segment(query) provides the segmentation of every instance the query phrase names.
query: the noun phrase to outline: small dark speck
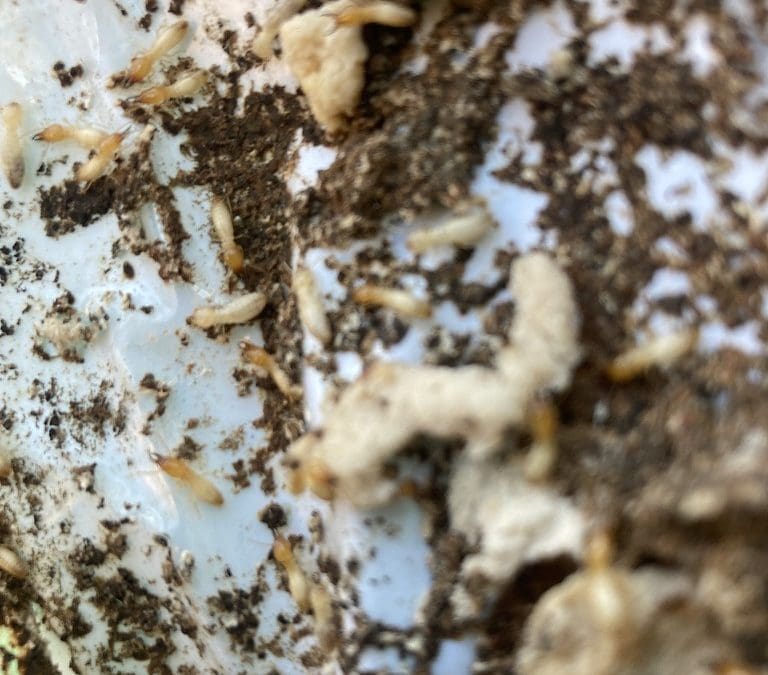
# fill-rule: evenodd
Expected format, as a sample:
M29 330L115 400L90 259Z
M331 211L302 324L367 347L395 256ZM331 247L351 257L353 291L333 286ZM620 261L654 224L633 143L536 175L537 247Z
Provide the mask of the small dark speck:
M126 278L133 279L135 275L134 269L130 262L126 261L123 264L123 272Z

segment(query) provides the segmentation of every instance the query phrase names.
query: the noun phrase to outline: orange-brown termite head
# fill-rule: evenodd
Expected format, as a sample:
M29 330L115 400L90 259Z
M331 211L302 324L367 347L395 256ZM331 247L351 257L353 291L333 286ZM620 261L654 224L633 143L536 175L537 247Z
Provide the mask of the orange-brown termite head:
M188 465L186 461L180 458L163 456L156 456L155 460L157 464L162 471L185 484L195 495L200 500L213 505L218 506L222 505L224 501L223 497L218 489L206 478L197 473Z
M105 172L106 168L119 148L126 134L123 132L119 132L108 135L98 146L95 155L79 168L76 175L77 180L83 182L90 182L100 177Z

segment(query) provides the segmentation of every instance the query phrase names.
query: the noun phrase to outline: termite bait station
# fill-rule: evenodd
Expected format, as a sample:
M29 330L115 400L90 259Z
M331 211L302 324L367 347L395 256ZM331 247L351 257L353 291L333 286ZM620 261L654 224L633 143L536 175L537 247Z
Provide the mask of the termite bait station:
M397 483L382 477L381 467L417 435L423 434L443 438L462 438L466 440L465 453L478 460L493 454L505 429L524 424L531 401L538 392L563 389L569 384L572 370L579 358L577 340L578 316L572 287L568 278L547 255L535 253L519 258L512 266L510 289L517 302L517 312L510 331L510 344L498 353L495 370L471 365L455 369L436 366L415 366L382 362L376 363L344 391L328 412L322 430L305 435L289 449L289 459L298 463L297 485L303 483L318 494L327 494L330 486L317 483L318 472L305 473L304 468L312 466L322 467L324 480L332 481L335 493L360 506L372 506L384 503L397 493Z

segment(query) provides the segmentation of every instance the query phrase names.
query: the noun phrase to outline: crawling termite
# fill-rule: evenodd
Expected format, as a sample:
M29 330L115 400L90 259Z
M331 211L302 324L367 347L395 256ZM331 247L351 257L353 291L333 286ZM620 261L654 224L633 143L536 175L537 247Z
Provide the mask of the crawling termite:
M223 258L226 265L229 269L236 273L241 272L244 262L244 256L242 248L235 241L233 224L230 210L226 202L222 197L214 196L211 205L211 219L214 229L221 244Z
M331 597L324 587L319 584L312 584L309 593L309 602L313 612L314 618L314 631L318 644L323 651L327 652L331 652L338 642L338 635L336 618Z
M384 0L354 2L333 15L338 26L360 26L373 23L394 27L409 27L416 23L417 16L414 11L397 3Z
M494 221L484 204L477 203L452 217L433 228L416 230L407 237L407 247L415 253L423 253L432 248L443 245L452 245L462 247L471 247L478 243L494 226Z
M299 267L293 274L293 289L296 296L299 313L302 322L309 332L323 344L328 344L332 337L331 328L323 304L322 299L316 285L313 273L305 267Z
M653 367L669 367L693 349L698 341L698 332L694 329L685 329L673 334L654 338L644 344L631 348L617 357L606 367L606 375L615 382L627 382L641 375Z
M247 340L242 340L240 345L243 355L250 363L267 372L277 388L287 399L295 399L301 397L301 388L292 384L288 376L282 369L272 356L267 351Z
M0 546L0 569L13 576L19 579L25 578L28 574L28 569L26 565L16 553L10 549L4 546Z
M176 457L156 456L155 461L162 471L185 484L195 495L200 500L215 506L219 506L223 504L224 500L222 495L218 489L206 478L199 474L191 468L185 460Z
M525 474L527 479L535 482L545 480L551 473L557 458L557 446L556 439L558 427L558 419L556 407L549 401L535 401L529 414L529 427L533 441L525 460Z
M67 125L57 124L52 124L33 136L33 140L53 143L71 140L88 149L96 149L109 137L108 133L97 129L76 127Z
M187 21L179 21L161 30L154 44L145 52L133 58L129 66L126 70L115 74L110 78L109 87L121 86L127 87L142 81L148 76L156 62L178 45L185 37L188 31L189 25Z
M278 536L273 546L273 555L276 561L281 564L284 568L288 577L288 586L292 597L301 611L307 611L310 606L310 591L309 584L294 555L291 545L287 539L282 536Z
M124 132L119 132L108 135L97 147L95 155L79 168L76 174L77 180L83 182L89 182L94 180L101 176L119 148L125 136Z
M20 128L22 120L22 109L20 104L13 102L2 108L1 115L5 130L5 134L0 154L6 177L11 187L15 189L20 187L24 178L25 168L20 132Z
M130 100L141 104L150 105L159 105L173 99L180 98L184 98L192 96L208 82L208 75L204 70L199 70L191 74L184 76L172 84L152 87L142 92Z
M387 288L367 284L358 288L353 291L352 298L355 302L365 305L387 307L399 315L410 318L427 318L431 316L432 309L429 303L415 297L407 291Z
M246 323L257 316L264 308L266 304L266 296L260 292L254 292L240 297L222 306L208 306L196 308L187 320L189 324L204 329L219 325Z

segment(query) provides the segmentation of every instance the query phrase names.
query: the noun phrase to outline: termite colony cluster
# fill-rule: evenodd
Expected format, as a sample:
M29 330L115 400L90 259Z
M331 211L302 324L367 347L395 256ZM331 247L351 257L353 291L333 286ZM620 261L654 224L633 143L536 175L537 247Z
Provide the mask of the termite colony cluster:
M515 301L515 317L491 367L472 365L457 367L376 362L329 404L322 426L305 433L286 451L286 483L295 494L308 489L323 500L345 500L360 508L379 507L402 495L418 495L419 487L386 471L408 445L421 437L463 441L463 450L453 463L447 498L451 525L472 547L461 568L462 585L449 600L454 614L471 622L483 615L486 597L465 591L474 579L482 578L491 598L535 555L548 553L548 541L568 540L575 558L584 560L584 568L550 590L537 602L524 630L516 667L522 675L570 673L747 673L727 644L712 640L685 579L660 569L630 571L613 564L612 539L598 523L590 522L550 485L558 456L557 394L568 389L580 360L579 313L572 282L551 255L530 252L511 263L509 292ZM262 60L272 58L275 42L280 42L280 58L295 76L317 123L331 137L345 132L362 98L368 52L362 30L369 22L397 28L414 26L420 18L415 9L384 0L335 0L302 12L306 0L281 0L263 24L252 49ZM284 571L291 596L301 611L311 613L318 645L329 655L341 647L342 604L309 568L288 536L276 533L271 555ZM493 232L497 224L482 200L466 200L440 225L411 232L406 247L417 256L440 246L472 248ZM697 346L697 331L685 330L629 349L606 365L604 375L615 385L629 382L653 368L671 368ZM127 134L53 124L33 136L41 142L75 142L94 154L75 172L85 186L106 172ZM325 346L333 342L333 329L312 271L300 263L293 272L292 287L303 329ZM349 300L361 306L384 307L406 321L430 318L433 304L408 291L379 284L364 284L351 291ZM237 296L225 304L196 307L186 323L203 330L254 321L270 302L263 291ZM182 20L160 32L153 46L112 77L111 88L126 88L145 82L156 63L184 40L190 27ZM213 195L209 215L228 272L241 275L245 262L226 195ZM303 393L273 354L247 339L239 343L243 360L268 376L286 403L301 401ZM160 470L184 483L202 502L219 507L225 500L218 488L180 457L154 456ZM194 95L208 83L208 73L199 70L182 75L171 84L151 87L129 99L131 104L153 106ZM1 157L10 186L19 188L24 176L18 103L1 110L6 135ZM528 451L511 459L498 456L504 438L513 428L522 431ZM0 547L0 568L19 578L26 576L26 565L9 549Z

